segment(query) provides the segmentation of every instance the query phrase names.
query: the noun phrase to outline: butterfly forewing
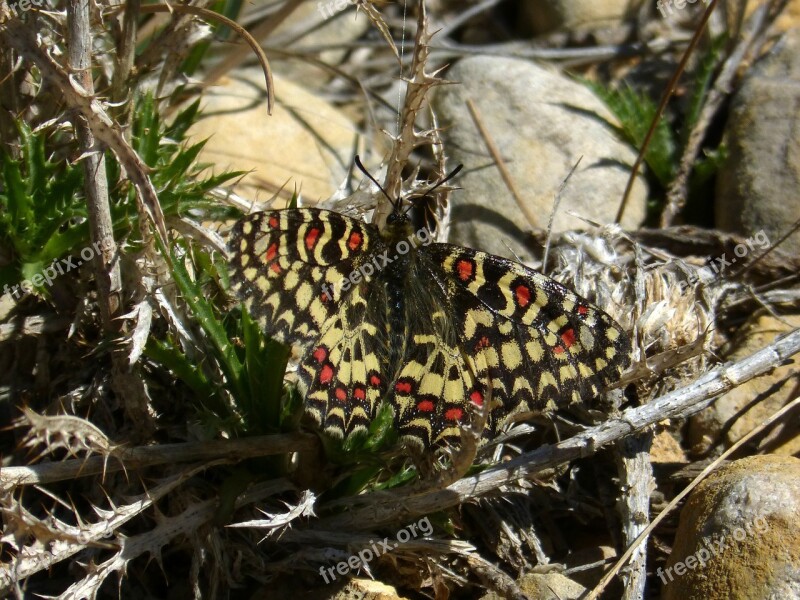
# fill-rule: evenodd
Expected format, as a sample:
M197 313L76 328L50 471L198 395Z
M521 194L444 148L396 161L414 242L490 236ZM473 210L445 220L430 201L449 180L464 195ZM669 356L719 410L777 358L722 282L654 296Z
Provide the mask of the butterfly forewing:
M359 263L367 258L379 237L372 226L331 212L313 209L294 209L255 213L237 222L232 232L230 249L233 256L231 281L233 292L243 300L245 308L259 323L267 334L281 342L308 347L318 339L321 328L338 310L343 291L340 283L352 273Z
M489 421L489 435L518 412L543 412L556 407L587 400L616 380L630 361L630 345L627 337L611 317L559 283L513 261L467 248L443 244L432 244L425 255L433 278L443 281L451 300L453 320L458 326L460 341L467 353L484 356L491 380L493 407Z

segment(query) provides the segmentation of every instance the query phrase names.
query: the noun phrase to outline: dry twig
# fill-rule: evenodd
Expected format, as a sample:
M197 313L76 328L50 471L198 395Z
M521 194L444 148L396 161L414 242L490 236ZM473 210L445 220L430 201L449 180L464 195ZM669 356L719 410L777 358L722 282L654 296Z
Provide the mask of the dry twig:
M612 568L595 587L585 600L595 600L603 592L615 575L629 559L632 554L639 551L651 531L670 514L671 510L677 506L683 498L687 496L704 479L729 457L745 444L787 414L800 405L800 398L796 398L769 417L747 434L738 440L729 448L717 458L707 465L698 476L691 483L672 499L657 517L652 520L636 539L631 542L627 549Z

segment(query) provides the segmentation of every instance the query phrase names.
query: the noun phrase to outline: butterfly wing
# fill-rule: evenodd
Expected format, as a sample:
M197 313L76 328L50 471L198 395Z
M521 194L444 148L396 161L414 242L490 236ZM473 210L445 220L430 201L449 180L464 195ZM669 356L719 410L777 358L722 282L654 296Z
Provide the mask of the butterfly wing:
M484 358L486 370L479 375L476 396L491 384L492 403L487 433L492 436L502 424L525 412L548 412L559 406L585 401L616 380L630 362L630 341L611 317L559 283L513 261L471 249L445 244L431 244L423 255L423 263L433 281L439 281L443 292L449 299L451 314L463 354Z
M345 281L367 258L381 238L373 226L334 212L310 208L255 212L234 225L229 247L233 258L231 279L232 289L268 336L282 342L308 348L318 339L323 325L335 315L342 300L352 289Z
M309 412L327 432L342 437L369 426L383 397L394 407L396 427L405 439L426 448L457 440L473 409L492 398L486 433L491 435L506 421L526 411L545 412L566 403L582 401L614 380L629 363L630 344L624 333L608 315L556 282L517 263L471 249L435 243L416 252L406 268L375 272L375 279L348 286L341 284L386 249L380 233L372 226L337 213L314 209L294 209L253 214L236 224L232 235L233 288L267 334L283 342L298 344L308 352L298 372ZM401 296L387 297L387 289L402 290Z
M299 370L301 387L306 391L306 409L325 431L337 437L349 437L352 433L369 428L384 397L393 408L395 425L402 438L424 448L458 438L469 408L465 408L465 398L475 398L479 373L474 358L463 353L449 312L447 299L436 285L430 285L414 260L404 268L378 271L375 277L356 286L323 325L318 338ZM389 289L402 289L398 306L389 300Z
M464 352L460 345L449 300L439 283L431 279L430 273L423 268L422 250L410 257L405 266L390 273L383 283L386 288L399 287L401 302L392 306L391 310L400 312L397 318L391 320L392 336L392 355L387 362L387 402L393 407L395 426L403 440L421 448L443 445L459 438L463 426L471 416L473 404L481 404L484 391L479 379L483 373L475 357Z
M323 430L339 438L346 437L357 431L367 429L375 416L386 389L387 335L385 290L382 285L369 285L364 283L355 287L344 302L339 304L336 312L324 325L313 349L303 362L299 371L301 387L306 390L306 408Z
M485 374L476 358L468 354L456 343L448 343L444 337L435 334L413 333L409 340L399 374L389 389L388 399L395 411L395 425L404 440L418 446L425 447L442 445L458 439L461 435L462 427L472 415L474 405L482 404L485 392L480 380ZM442 312L433 316L438 319L449 318Z

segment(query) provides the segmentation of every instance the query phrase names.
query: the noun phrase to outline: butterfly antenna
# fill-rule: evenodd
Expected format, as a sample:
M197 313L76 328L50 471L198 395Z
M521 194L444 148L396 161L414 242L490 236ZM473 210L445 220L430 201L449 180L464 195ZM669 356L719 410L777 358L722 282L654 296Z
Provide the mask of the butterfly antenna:
M455 169L443 179L437 183L426 192L424 196L428 195L439 187L455 177L463 168L463 164L459 164Z
M380 190L384 195L390 202L392 206L396 208L396 203L389 195L378 181L369 173L360 160L359 156L355 155L354 161L356 165L362 173L368 177Z
M455 177L463 168L463 164L459 164L454 170L443 179L435 184L434 186L429 189L419 197L424 198L430 195L436 189ZM406 210L406 213L408 213L413 205Z

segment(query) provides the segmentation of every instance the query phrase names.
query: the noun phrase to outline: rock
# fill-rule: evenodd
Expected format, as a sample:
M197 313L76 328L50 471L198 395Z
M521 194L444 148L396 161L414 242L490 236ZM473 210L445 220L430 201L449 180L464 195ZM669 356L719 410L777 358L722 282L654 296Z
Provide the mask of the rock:
M234 186L236 192L249 199L267 200L283 187L282 199L290 198L295 188L301 191L304 200L311 203L330 197L344 179L349 167L356 127L338 110L290 81L276 76L274 80L276 99L272 117L267 114L263 78L260 71L249 71L220 80L220 85L210 88L202 98L203 116L190 131L194 141L210 138L198 161L213 164L215 173L224 169L252 171Z
M345 587L332 596L330 600L405 600L405 596L400 596L395 588L378 581L358 578L350 580Z
M564 564L570 571L570 579L580 585L590 589L594 587L605 573L605 569L608 564L612 564L620 557L615 547L607 545L607 538L591 536L586 544L564 557Z
M750 457L733 462L710 476L694 490L682 511L673 549L666 566L655 571L665 586L662 598L666 600L681 600L700 598L705 600L740 599L800 599L800 460L795 458L764 455Z
M395 587L371 579L355 577L351 579L340 579L332 581L324 585L311 586L306 579L286 575L271 581L270 585L248 597L252 600L268 600L276 598L298 598L304 600L408 600L405 596L400 595ZM321 584L323 580L319 579L316 583Z
M529 20L531 27L535 33L545 33L557 30L574 30L613 26L621 23L632 14L632 10L636 5L629 0L541 0L534 2L520 2L523 18Z
M614 119L601 101L588 89L563 75L522 60L488 57L476 57L460 61L446 75L446 79L461 83L438 88L433 102L452 163L463 162L466 170L457 182L462 189L451 196L452 206L451 241L511 258L516 254L524 261L530 257L527 233L533 226L546 229L557 190L580 157L584 158L566 185L554 223L554 232L589 228L588 224L573 214L601 223L613 223L637 151L618 139L613 128ZM472 99L489 134L499 148L514 181L536 222L528 222L501 178L466 106L467 99ZM635 228L644 220L647 186L640 177L635 185L622 222L624 227Z
M766 375L749 381L724 394L709 407L691 418L689 422L688 443L694 453L703 454L723 436L723 443L727 448L758 425L792 399L795 394L795 382L800 374L800 366L796 362L778 366ZM776 337L800 327L800 316L789 315L778 318L768 315L758 315L742 328L741 338L733 352L725 356L726 360L739 360L765 347L774 341ZM777 439L768 438L760 443L767 446L769 452L791 456L800 452L800 438L797 434L797 428L791 426L782 430L782 436ZM769 391L773 392L769 397L757 402L760 397Z
M517 585L528 598L539 600L579 600L586 592L586 588L557 572L549 573L529 573L524 575L517 581ZM503 600L496 592L490 591L481 597L481 600Z
M730 154L718 176L715 206L717 224L720 229L750 236L763 229L770 240L777 241L800 216L800 203L797 199L797 191L800 186L800 113L797 109L800 104L800 27L790 31L767 56L750 69L733 100L726 136ZM795 254L800 253L800 232L796 232L780 246L783 251Z
M654 436L653 442L650 454L652 463L685 463L689 462L680 444L669 431L661 431Z

